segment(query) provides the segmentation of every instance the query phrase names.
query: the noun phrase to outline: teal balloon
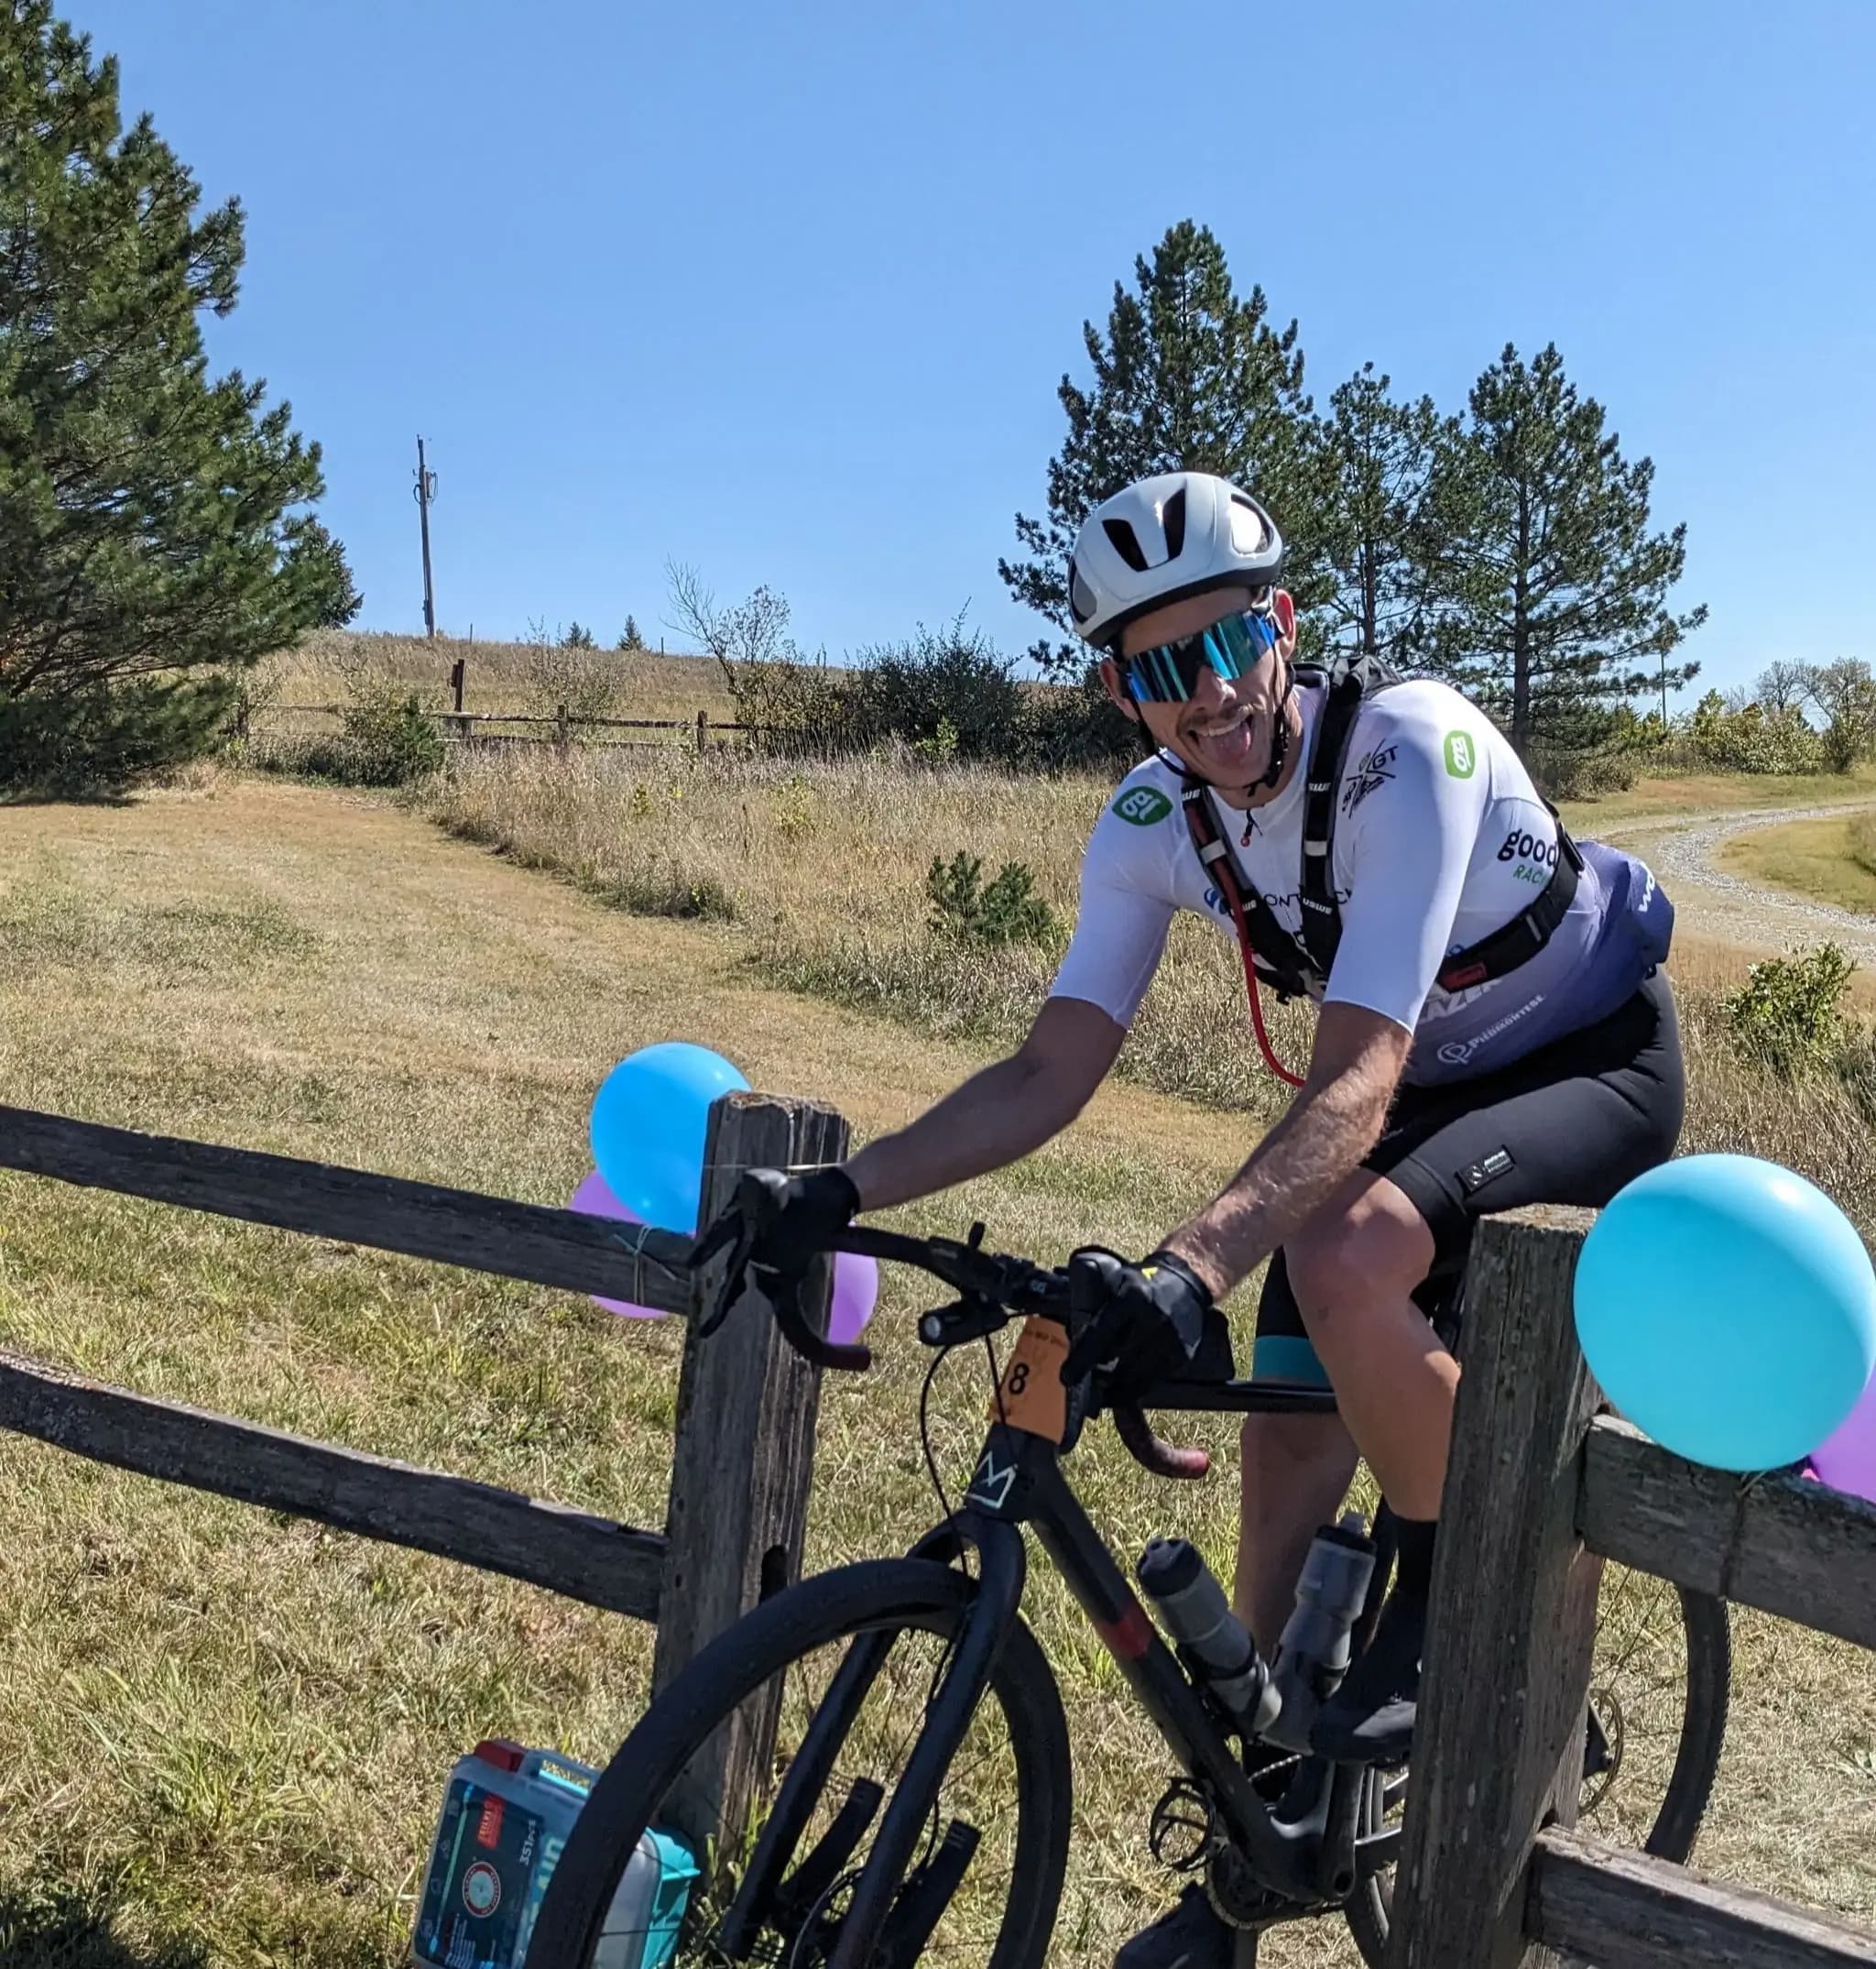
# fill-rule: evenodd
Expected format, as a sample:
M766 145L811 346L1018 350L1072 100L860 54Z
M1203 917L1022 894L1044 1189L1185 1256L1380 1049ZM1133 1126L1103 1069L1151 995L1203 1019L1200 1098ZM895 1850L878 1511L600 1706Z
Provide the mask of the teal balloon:
M591 1111L589 1132L594 1165L617 1201L645 1222L663 1229L690 1232L697 1228L708 1109L723 1093L748 1089L749 1082L731 1062L705 1047L673 1040L639 1049L615 1067L599 1088Z
M1713 1154L1676 1159L1632 1181L1606 1207L1583 1244L1573 1285L1576 1329L1589 1367L1618 1410L1663 1446L1694 1461L1730 1471L1761 1471L1794 1462L1819 1446L1849 1416L1876 1367L1876 1272L1855 1228L1822 1189L1781 1165L1739 1154Z

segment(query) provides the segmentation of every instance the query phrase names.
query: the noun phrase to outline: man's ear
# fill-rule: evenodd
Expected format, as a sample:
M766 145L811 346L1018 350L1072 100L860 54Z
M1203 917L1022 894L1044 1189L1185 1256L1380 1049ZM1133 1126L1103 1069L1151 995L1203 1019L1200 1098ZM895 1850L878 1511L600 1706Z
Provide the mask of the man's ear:
M1140 722L1140 711L1123 680L1118 662L1112 656L1104 656L1099 662L1099 672L1103 685L1111 702L1132 722Z
M1293 601L1288 591L1279 588L1274 591L1271 600L1271 610L1277 623L1286 656L1292 651L1295 639L1296 615Z

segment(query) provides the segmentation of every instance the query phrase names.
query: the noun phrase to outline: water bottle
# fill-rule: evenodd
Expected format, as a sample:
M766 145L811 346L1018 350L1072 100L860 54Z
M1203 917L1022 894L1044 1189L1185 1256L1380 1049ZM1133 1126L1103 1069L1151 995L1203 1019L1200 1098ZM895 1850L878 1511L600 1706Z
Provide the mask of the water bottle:
M1375 1560L1375 1548L1363 1531L1361 1515L1350 1511L1336 1526L1323 1526L1314 1537L1296 1587L1295 1606L1283 1629L1271 1672L1272 1689L1282 1708L1263 1733L1268 1740L1297 1752L1308 1752L1312 1730L1322 1704L1337 1689L1349 1664L1351 1631L1364 1606Z
M1262 1733L1276 1712L1276 1702L1266 1668L1245 1625L1234 1614L1221 1587L1195 1548L1183 1538L1151 1540L1136 1569L1140 1585L1157 1605L1169 1631L1198 1665L1206 1682L1247 1739Z

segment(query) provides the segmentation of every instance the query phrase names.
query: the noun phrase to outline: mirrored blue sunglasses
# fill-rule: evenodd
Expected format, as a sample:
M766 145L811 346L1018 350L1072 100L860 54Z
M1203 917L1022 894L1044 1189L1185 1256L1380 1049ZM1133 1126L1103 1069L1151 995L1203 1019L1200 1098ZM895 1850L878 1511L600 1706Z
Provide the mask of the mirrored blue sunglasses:
M1192 697L1205 667L1227 682L1251 670L1279 640L1278 627L1269 611L1254 609L1228 617L1191 636L1142 650L1126 660L1128 687L1135 700L1161 703L1183 702Z

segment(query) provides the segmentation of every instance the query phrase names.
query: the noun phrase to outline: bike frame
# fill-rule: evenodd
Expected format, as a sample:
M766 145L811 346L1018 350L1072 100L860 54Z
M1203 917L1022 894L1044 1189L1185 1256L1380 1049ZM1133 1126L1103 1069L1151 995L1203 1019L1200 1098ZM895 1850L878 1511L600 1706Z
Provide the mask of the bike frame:
M1230 1843L1247 1859L1260 1884L1308 1909L1346 1900L1360 1879L1394 1861L1399 1828L1358 1838L1356 1828L1369 1773L1364 1767L1315 1765L1315 1788L1296 1814L1282 1817L1258 1795L1225 1724L1166 1644L1066 1481L1060 1447L1046 1438L997 1421L989 1428L963 1509L916 1544L912 1556L952 1564L970 1548L977 1559L977 1590L843 1922L843 1942L870 1934L930 1822L942 1779L985 1693L1004 1636L1018 1617L1028 1566L1020 1526L1031 1526L1174 1758L1210 1802ZM1151 1392L1152 1406L1258 1412L1332 1413L1335 1398L1327 1392L1286 1384L1170 1384ZM843 1734L884 1652L861 1639L851 1687L826 1702L831 1737ZM837 1944L829 1969L860 1969Z

